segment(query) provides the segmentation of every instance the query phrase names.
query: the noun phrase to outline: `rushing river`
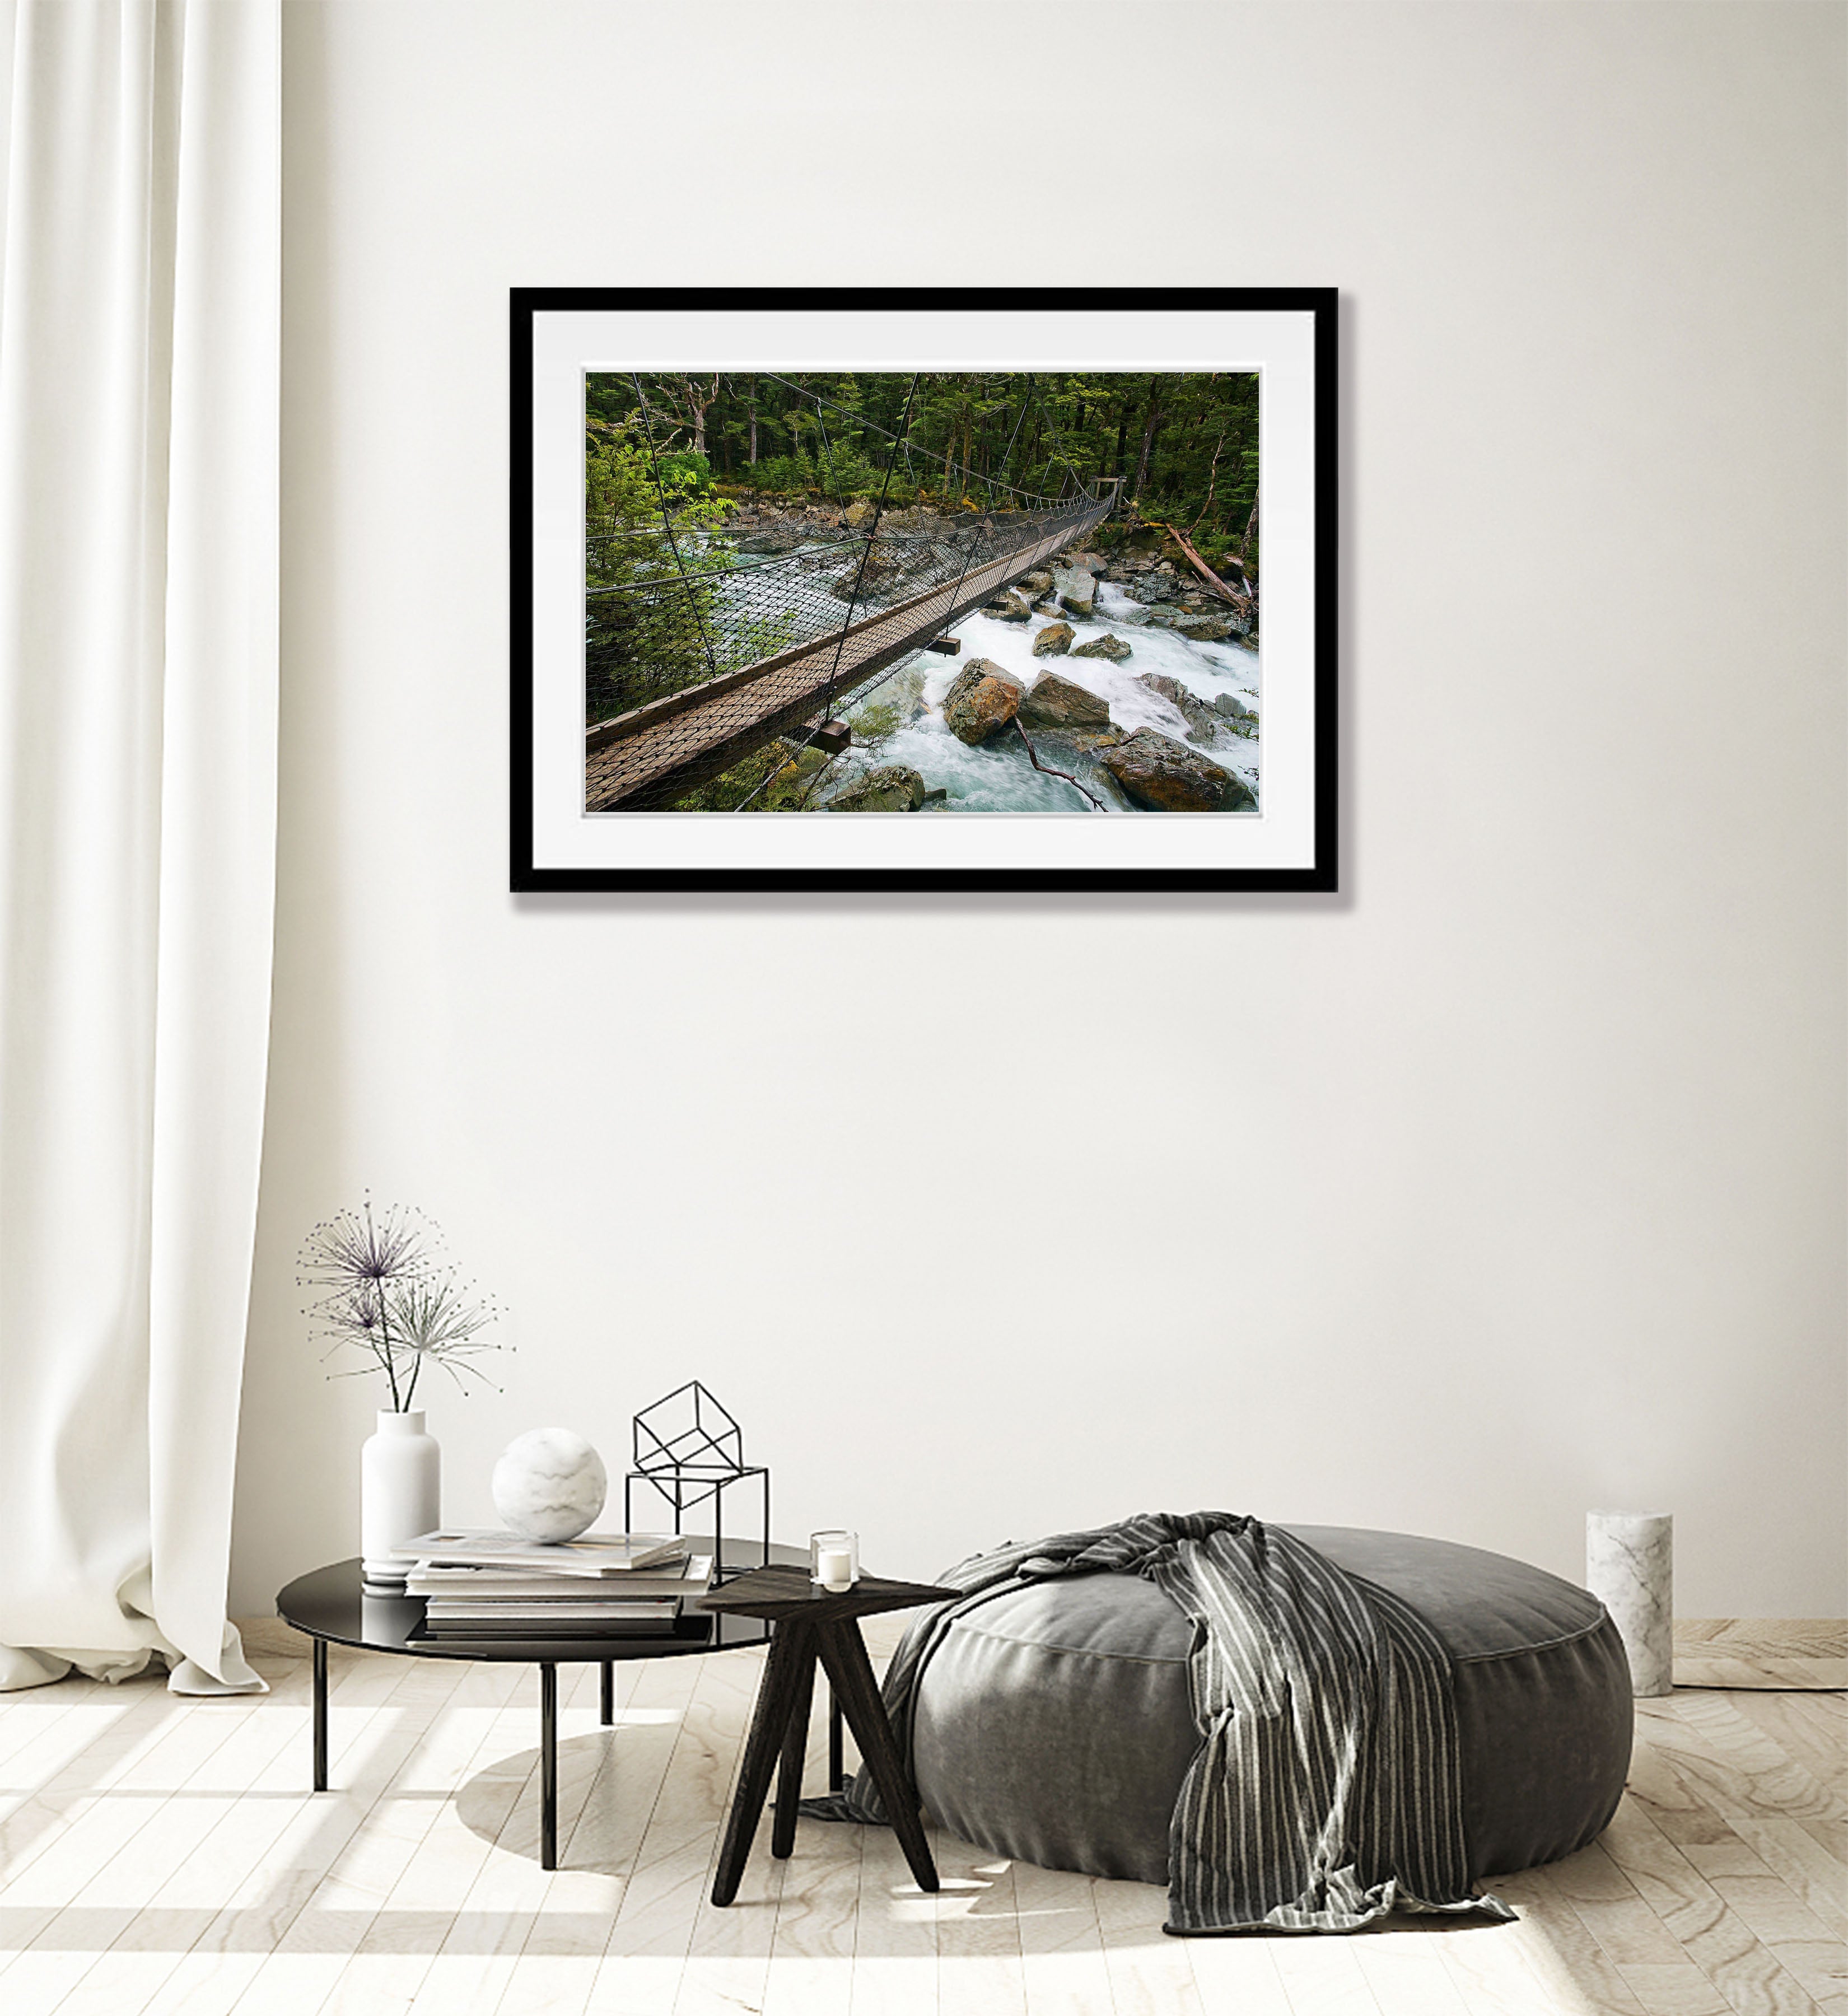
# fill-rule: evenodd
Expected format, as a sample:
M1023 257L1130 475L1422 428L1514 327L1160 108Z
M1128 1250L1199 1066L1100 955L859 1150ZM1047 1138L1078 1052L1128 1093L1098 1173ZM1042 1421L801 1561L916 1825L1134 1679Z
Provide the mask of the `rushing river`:
M1029 624L1005 623L978 611L955 628L963 650L955 660L929 654L895 671L845 716L856 729L855 745L831 772L828 794L868 769L888 765L907 765L947 797L924 808L935 812L1092 813L1072 785L1035 770L1018 735L1010 730L982 745L967 746L951 733L942 718L942 699L958 671L974 658L987 658L1028 686L1050 670L1089 689L1108 702L1113 725L1127 731L1145 726L1185 743L1189 724L1172 704L1140 682L1143 673L1165 675L1209 704L1218 694L1230 694L1260 716L1259 653L1234 643L1196 644L1168 630L1111 621L1111 612L1136 606L1119 587L1099 583L1095 621L1072 618L1074 648L1109 632L1129 646L1132 655L1119 664L1102 658L1032 656L1032 638L1051 617L1038 613ZM1088 759L1072 760L1070 743L1054 731L1033 730L1032 736L1043 761L1076 772L1112 812L1133 810ZM1260 804L1260 743L1225 729L1206 745L1189 744L1241 779Z

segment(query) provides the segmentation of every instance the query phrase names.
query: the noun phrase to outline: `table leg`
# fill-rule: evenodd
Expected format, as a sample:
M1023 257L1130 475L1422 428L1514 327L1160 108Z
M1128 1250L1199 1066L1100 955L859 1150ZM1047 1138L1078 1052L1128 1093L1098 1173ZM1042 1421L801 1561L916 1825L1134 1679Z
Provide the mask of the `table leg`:
M613 1726L614 1716L614 1662L605 1660L601 1665L600 1696L600 1725L606 1728Z
M818 1654L841 1702L847 1720L915 1878L925 1892L935 1892L940 1886L921 1823L916 1793L897 1747L857 1625L852 1619L819 1625L816 1629Z
M783 1737L772 1838L772 1854L776 1859L787 1859L793 1851L805 1756L816 1661L812 1653L802 1660L790 1701Z
M329 1742L328 1729L328 1653L326 1640L318 1637L312 1640L312 1708L313 1790L318 1793L328 1790Z
M556 1665L549 1661L540 1664L541 1694L540 1827L542 1868L548 1871L557 1869L557 1690Z
M776 1626L755 1705L737 1786L710 1894L715 1906L728 1906L736 1896L753 1838L780 1755L794 1697L805 1675L811 1676L815 1654L813 1630L805 1624L787 1621Z
M830 1682L829 1733L829 1782L830 1791L838 1793L844 1790L848 1781L844 1763L843 1719L839 1694Z

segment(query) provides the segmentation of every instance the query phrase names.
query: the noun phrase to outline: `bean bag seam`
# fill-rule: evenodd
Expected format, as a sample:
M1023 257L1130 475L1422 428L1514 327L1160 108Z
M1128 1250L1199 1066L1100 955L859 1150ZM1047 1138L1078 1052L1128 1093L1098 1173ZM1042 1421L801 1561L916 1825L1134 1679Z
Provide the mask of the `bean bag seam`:
M1173 1666L1188 1665L1188 1658L1127 1654L1101 1649L1060 1645L1041 1640L1018 1637L960 1620L950 1627L956 1633L987 1637L994 1642L1023 1646L1067 1656ZM1609 1620L1606 1612L1594 1622L1577 1631L1492 1652L1450 1654L1454 1665L1486 1664L1553 1650L1594 1636Z
M993 1642L1025 1647L1064 1656L1115 1661L1122 1663L1137 1663L1185 1667L1190 1664L1190 1657L1134 1654L1089 1647L1078 1647L1051 1644L1042 1640L1021 1638L958 1621L949 1628L953 1633L988 1637Z
M1488 1663L1548 1651L1579 1642L1598 1634L1609 1620L1606 1612L1592 1624L1579 1631L1557 1637L1494 1652L1470 1654L1452 1654L1454 1665Z

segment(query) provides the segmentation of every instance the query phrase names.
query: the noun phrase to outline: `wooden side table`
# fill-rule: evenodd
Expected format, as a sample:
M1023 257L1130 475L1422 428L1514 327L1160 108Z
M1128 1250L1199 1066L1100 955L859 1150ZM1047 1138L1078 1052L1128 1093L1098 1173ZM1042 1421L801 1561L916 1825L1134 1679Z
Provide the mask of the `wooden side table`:
M806 1568L773 1566L755 1570L697 1600L697 1607L722 1615L768 1621L775 1626L711 1892L715 1906L729 1906L736 1895L773 1773L778 1779L771 1852L786 1859L793 1849L816 1664L818 1659L855 1737L913 1875L925 1892L937 1892L939 1881L924 1834L916 1791L896 1744L859 1629L861 1617L954 1599L962 1591L864 1575L850 1590L835 1595L810 1582Z

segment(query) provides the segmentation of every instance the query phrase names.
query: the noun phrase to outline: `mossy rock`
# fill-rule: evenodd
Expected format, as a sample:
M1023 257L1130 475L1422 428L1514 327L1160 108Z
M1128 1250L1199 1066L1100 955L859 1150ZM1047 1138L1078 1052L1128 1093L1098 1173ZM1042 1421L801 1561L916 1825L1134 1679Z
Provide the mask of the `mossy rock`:
M830 812L913 812L925 801L925 786L920 773L906 765L885 765L854 780L827 801L823 809Z
M1252 793L1241 780L1185 744L1147 728L1140 728L1121 743L1101 754L1098 760L1133 802L1144 811L1159 812L1228 812L1250 808L1255 803Z

